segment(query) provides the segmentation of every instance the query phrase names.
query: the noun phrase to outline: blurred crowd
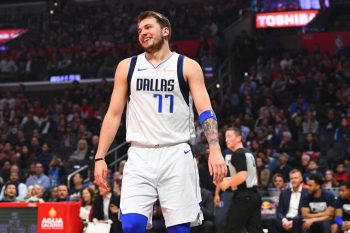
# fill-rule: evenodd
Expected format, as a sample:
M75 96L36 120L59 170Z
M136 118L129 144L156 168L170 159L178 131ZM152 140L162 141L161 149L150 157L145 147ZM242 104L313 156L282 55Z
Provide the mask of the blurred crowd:
M40 18L36 15L29 16L20 12L12 14L0 16L3 23L20 21L19 25L27 24L30 29L35 35L22 41L11 50L0 52L0 79L4 81L17 81L19 76L23 80L35 80L46 81L50 75L79 73L85 78L98 78L113 77L115 66L120 60L139 52L137 45L137 14L143 10L156 10L164 13L173 25L172 40L185 39L214 38L226 27L238 18L244 1L240 0L231 1L227 0L214 0L205 2L181 3L164 2L157 4L135 5L131 3L122 5L118 2L93 4L78 4L73 1L68 1L56 9L53 14L48 16L49 20L45 21L46 17Z

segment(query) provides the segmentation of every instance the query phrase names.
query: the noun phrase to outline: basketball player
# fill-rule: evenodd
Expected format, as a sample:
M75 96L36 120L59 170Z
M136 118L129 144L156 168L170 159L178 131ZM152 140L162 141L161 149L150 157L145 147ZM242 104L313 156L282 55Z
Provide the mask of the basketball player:
M255 158L249 150L243 147L242 140L241 129L234 127L227 129L225 133L227 147L232 151L231 161L234 171L230 173L235 175L229 178L226 178L221 182L213 182L223 190L230 188L234 189L234 193L232 202L227 215L227 219L225 227L225 233L240 233L245 229L250 233L263 233L263 230L261 220L261 198L257 190L257 174Z
M95 178L98 185L105 187L107 168L104 158L115 136L120 123L125 104L127 104L126 120L127 124L127 131L126 140L131 144L128 153L128 160L125 166L122 184L120 214L124 233L144 233L147 225L151 224L152 208L158 197L169 233L178 232L185 233L190 232L190 224L200 224L202 217L200 206L200 192L197 168L188 142L194 135L192 98L199 114L199 119L209 144L209 156L208 163L210 172L214 180L218 182L222 180L226 173L226 167L221 152L218 140L217 119L212 109L210 101L205 85L202 71L198 63L184 56L171 51L169 45L169 41L171 34L171 25L167 18L157 12L148 11L140 13L138 17L138 34L139 42L146 52L139 55L121 61L116 69L115 78L115 83L109 107L104 119L101 129L99 146L95 158Z

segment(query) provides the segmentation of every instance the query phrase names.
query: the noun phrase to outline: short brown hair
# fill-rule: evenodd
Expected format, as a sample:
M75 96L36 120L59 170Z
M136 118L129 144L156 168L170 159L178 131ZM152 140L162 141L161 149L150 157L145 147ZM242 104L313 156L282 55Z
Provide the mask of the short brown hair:
M161 27L162 28L166 27L169 28L169 33L168 40L170 40L172 30L171 28L171 24L168 18L166 18L163 14L153 11L142 11L138 16L138 23L139 23L143 20L147 18L155 18Z
M236 127L230 127L226 129L226 133L228 131L233 131L236 136L241 136L242 138L242 134L240 129Z

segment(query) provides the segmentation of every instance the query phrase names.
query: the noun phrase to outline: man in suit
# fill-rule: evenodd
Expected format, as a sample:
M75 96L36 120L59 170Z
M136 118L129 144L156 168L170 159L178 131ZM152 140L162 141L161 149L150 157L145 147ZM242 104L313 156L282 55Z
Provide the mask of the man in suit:
M301 208L301 204L303 200L308 194L307 190L302 187L302 183L303 179L300 171L296 169L292 169L289 173L290 182L292 187L287 189L282 190L280 194L278 206L276 212L276 219L270 222L269 230L273 233L302 233L302 225Z
M105 222L109 220L112 220L112 225L110 231L110 233L120 233L122 232L121 227L121 223L118 219L118 214L120 206L120 196L112 192L113 188L113 182L108 180L107 185L108 189L107 190L100 187L99 188L99 196L97 196L94 202L92 210L92 220L94 223L99 222Z

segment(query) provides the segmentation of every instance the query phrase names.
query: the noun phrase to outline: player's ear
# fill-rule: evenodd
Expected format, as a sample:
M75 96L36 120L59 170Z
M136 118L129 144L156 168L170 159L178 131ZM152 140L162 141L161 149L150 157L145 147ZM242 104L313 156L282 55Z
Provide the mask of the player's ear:
M162 32L164 37L169 37L170 33L170 29L167 27L163 27Z

